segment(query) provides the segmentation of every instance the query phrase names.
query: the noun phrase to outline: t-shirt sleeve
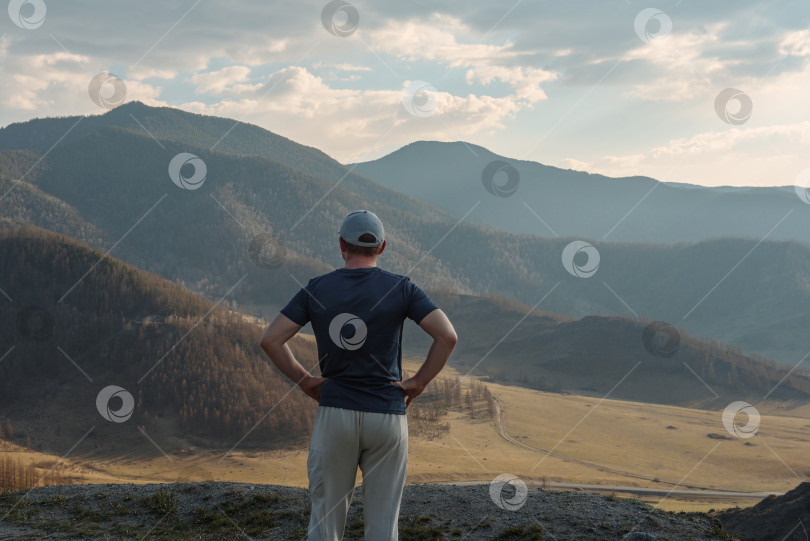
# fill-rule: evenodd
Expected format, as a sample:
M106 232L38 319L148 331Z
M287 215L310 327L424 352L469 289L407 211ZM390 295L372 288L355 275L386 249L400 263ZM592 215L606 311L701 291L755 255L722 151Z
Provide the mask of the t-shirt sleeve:
M411 319L418 324L426 315L439 308L423 290L408 280L406 283L407 285L410 302L407 313L407 317Z
M309 303L308 293L302 288L289 302L281 311L281 313L297 324L302 326L307 324L310 320Z

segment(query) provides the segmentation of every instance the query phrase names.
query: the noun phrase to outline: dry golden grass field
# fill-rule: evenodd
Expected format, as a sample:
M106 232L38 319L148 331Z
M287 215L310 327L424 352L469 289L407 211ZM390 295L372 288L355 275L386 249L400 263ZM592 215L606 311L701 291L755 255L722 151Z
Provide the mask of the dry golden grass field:
M758 404L762 417L758 434L749 440L732 437L723 427L720 412L545 392L489 383L501 409L502 433L482 402L474 414L450 412L447 417L451 429L431 442L417 437L410 440L408 483L447 483L486 482L503 473L515 474L527 482L554 488L556 484L602 485L619 496L637 497L668 510L703 510L755 504L756 498L710 497L667 492L671 490L703 490L754 492L785 492L810 475L810 418L807 407L788 413L777 404ZM61 463L63 472L77 476L84 483L136 483L215 480L306 486L306 441L298 449L261 452L236 449L231 453L188 447L171 455L153 458L94 460L75 455ZM46 470L56 463L57 458L6 444L3 453ZM411 372L418 367L418 359L410 358L403 364ZM630 487L658 489L657 493L631 493ZM450 367L446 373L459 375Z

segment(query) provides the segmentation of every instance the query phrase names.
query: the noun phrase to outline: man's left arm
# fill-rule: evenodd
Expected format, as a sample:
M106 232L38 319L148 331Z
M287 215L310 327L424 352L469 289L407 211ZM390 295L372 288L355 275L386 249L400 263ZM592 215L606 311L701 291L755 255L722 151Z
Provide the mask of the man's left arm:
M315 400L319 401L321 386L326 379L322 377L313 377L306 370L295 358L287 343L302 327L281 313L269 324L260 343L262 348L270 359L279 370L298 385L306 394Z

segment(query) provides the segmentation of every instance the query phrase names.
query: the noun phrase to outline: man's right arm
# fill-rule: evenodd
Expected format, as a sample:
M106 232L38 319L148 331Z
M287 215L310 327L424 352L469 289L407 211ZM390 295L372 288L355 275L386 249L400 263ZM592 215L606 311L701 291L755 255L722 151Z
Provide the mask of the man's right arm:
M303 326L281 313L269 324L260 343L261 347L279 370L298 385L306 394L315 400L319 401L321 385L327 378L311 376L306 370L295 358L287 343Z
M449 358L458 340L454 327L443 311L439 309L435 309L426 316L419 322L419 326L432 337L433 341L425 361L414 376L398 384L403 388L406 396L406 406L424 390L427 385L442 369Z

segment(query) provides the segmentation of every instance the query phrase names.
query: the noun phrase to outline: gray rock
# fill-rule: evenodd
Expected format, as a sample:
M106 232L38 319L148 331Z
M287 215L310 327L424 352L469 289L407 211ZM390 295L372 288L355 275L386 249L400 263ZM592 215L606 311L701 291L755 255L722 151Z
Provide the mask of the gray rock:
M627 534L622 538L631 541L656 541L657 538L654 535L642 532L632 532Z

